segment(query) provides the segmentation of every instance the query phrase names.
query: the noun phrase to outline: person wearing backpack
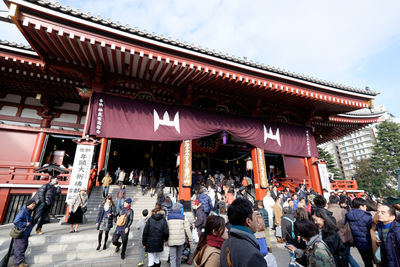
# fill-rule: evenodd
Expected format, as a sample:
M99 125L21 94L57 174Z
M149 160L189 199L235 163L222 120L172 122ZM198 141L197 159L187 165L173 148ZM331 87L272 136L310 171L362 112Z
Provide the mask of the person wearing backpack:
M284 207L286 208L283 208L283 214L281 218L282 236L282 238L286 240L286 242L290 244L294 244L295 242L294 223L296 221L295 217L295 213L292 208L288 207Z
M121 245L122 244L121 255L121 259L125 259L125 255L128 239L130 227L133 221L134 216L134 212L131 208L132 199L131 198L127 198L124 203L124 205L123 209L119 212L117 216L114 220L116 223L116 229L114 233L112 238L112 242L116 247L115 252L119 252ZM121 236L122 242L122 243L118 240Z

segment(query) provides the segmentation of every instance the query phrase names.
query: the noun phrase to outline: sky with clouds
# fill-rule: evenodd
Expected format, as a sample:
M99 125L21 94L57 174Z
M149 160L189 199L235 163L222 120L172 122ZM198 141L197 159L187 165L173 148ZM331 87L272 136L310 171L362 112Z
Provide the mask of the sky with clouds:
M376 98L375 105L384 105L388 111L397 117L400 117L400 39L400 1L396 0L377 1L371 0L337 0L333 1L309 0L284 0L280 1L264 0L254 1L232 0L205 0L201 1L183 0L120 0L116 1L102 0L61 0L60 4L107 18L152 32L237 56L246 56L248 59L306 75L359 88L367 87L382 94ZM0 23L0 39L27 43L14 26ZM6 6L1 1L0 10L7 10Z

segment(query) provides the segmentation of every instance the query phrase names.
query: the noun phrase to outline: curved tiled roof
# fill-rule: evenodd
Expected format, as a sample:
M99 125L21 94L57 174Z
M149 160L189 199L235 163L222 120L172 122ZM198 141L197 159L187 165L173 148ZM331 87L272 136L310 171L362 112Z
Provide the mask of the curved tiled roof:
M367 88L363 89L347 86L341 84L335 83L293 72L267 65L240 57L238 57L206 48L178 40L178 39L175 40L170 37L166 37L162 35L158 35L154 33L150 33L145 30L140 30L138 27L132 28L129 24L123 25L118 21L115 22L110 19L104 19L99 15L95 16L90 12L85 13L78 9L73 9L69 6L63 6L58 2L54 3L48 0L26 0L26 1L70 15L102 25L147 38L164 43L172 45L208 55L252 67L278 74L302 80L351 92L359 93L371 96L375 96L379 94L379 92L372 91Z
M15 42L11 42L6 40L1 40L0 38L0 45L5 45L11 47L27 50L27 51L31 51L35 52L32 47L28 45L22 44L21 43L19 44Z

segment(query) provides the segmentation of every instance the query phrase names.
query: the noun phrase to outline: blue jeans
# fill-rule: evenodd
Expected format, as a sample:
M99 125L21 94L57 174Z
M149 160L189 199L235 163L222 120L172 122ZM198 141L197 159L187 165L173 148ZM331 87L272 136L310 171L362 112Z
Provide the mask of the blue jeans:
M109 187L107 186L108 187L103 187L103 196L104 198L108 196L109 192Z
M346 254L348 255L348 261L350 266L353 267L359 267L358 263L355 260L352 256L350 252L350 246L345 245L347 246Z
M118 198L117 202L116 211L117 215L121 209L122 208L124 203L124 199L122 198Z

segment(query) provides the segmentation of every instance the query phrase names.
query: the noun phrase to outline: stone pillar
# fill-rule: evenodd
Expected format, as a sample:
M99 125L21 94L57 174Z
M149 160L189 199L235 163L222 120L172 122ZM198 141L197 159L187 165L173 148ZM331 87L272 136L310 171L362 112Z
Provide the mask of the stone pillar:
M265 159L264 150L259 148L253 148L251 153L252 155L253 168L254 178L254 186L255 190L256 200L263 200L264 197L266 193L266 189L268 186L268 181L266 172Z
M322 194L322 190L320 178L319 174L318 169L317 163L318 159L314 157L312 157L307 159L307 162L310 174L311 181L312 187L316 193L323 195Z
M180 147L179 171L179 200L183 199L185 202L185 210L190 209L191 192L192 180L192 140L183 140Z

